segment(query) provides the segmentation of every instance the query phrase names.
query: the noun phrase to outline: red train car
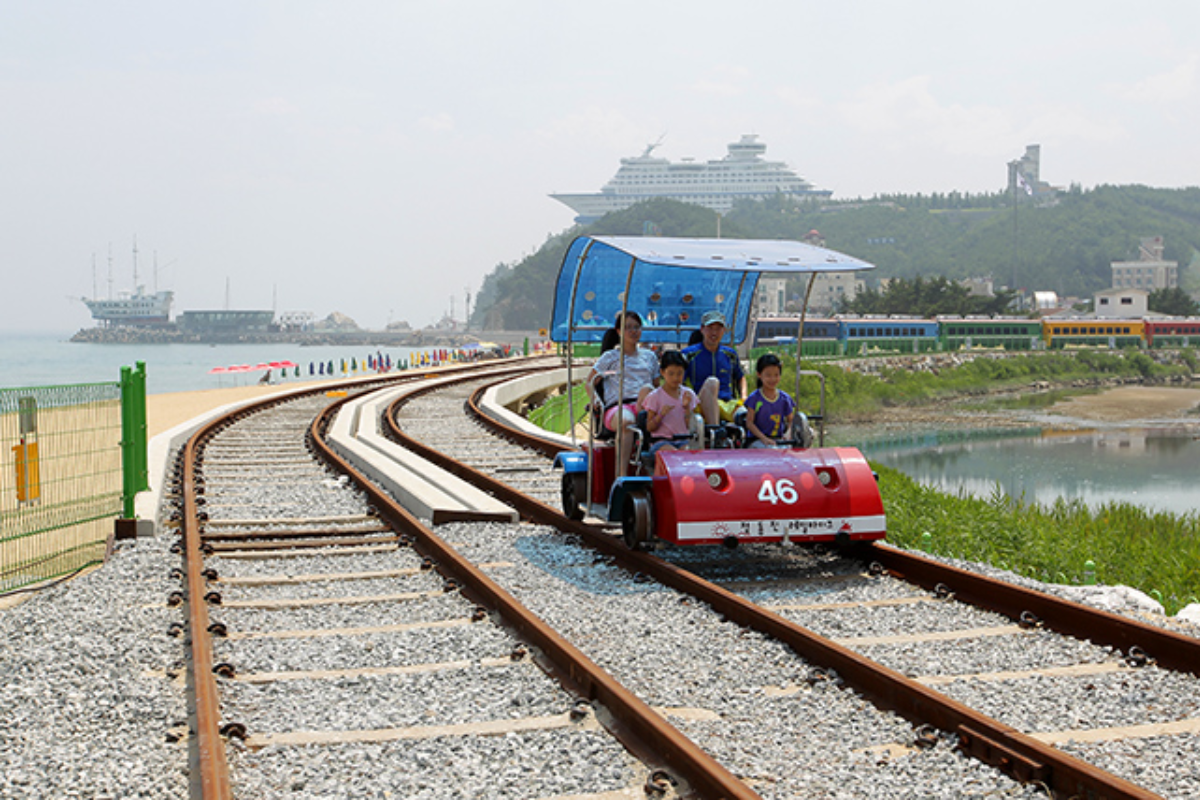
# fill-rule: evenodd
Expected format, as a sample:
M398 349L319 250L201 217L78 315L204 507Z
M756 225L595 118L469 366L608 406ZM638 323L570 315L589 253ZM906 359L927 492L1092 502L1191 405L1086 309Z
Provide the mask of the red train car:
M1200 319L1192 318L1148 319L1144 320L1144 330L1148 347L1177 347L1200 346Z

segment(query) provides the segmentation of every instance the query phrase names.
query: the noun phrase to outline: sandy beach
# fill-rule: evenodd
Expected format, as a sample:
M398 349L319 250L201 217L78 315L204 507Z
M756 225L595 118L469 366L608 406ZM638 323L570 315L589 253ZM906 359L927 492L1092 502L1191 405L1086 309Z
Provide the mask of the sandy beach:
M1126 422L1188 418L1200 424L1200 389L1175 387L1137 386L1125 386L1111 389L1095 394L1075 396L1051 406L1050 412L1072 418L1103 422Z
M230 404L264 397L277 393L327 383L344 382L343 377L321 381L299 381L282 384L237 386L188 392L153 394L147 396L147 434L150 438L215 409ZM376 377L371 375L363 378L364 380Z

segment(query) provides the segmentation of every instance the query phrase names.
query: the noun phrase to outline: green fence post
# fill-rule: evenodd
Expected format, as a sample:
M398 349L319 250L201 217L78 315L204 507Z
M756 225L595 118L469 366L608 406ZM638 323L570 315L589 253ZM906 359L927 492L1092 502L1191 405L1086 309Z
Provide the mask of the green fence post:
M134 446L138 469L135 479L135 491L145 491L150 488L148 480L148 452L146 398L146 363L138 360L133 377L134 381L134 415L133 420L135 445Z
M124 365L120 369L121 421L122 485L123 517L132 520L135 512L134 505L137 463L136 465L133 416L134 412L132 369Z

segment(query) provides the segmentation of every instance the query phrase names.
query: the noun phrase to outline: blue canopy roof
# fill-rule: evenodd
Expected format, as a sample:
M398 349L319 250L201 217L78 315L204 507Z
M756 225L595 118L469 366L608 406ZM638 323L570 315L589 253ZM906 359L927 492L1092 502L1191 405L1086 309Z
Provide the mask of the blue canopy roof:
M786 274L866 270L875 265L828 249L789 240L691 239L648 237L593 236L576 238L566 253L557 279L550 335L555 342L599 342L623 306L625 289L629 287L628 309L638 312L644 320L643 342L685 342L706 310L719 310L725 315L733 343L744 341L755 289L762 273Z

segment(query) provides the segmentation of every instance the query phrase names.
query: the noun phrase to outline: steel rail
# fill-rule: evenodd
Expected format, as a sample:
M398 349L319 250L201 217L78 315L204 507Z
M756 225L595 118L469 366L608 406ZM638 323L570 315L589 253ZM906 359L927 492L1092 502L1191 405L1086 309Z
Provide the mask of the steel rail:
M1042 783L1058 797L1108 798L1112 800L1150 800L1161 796L1047 745L825 638L693 574L648 553L631 551L605 529L567 518L558 511L405 435L395 421L395 413L406 401L437 388L422 388L393 403L387 411L389 435L419 454L513 505L527 519L576 534L629 570L649 575L659 582L700 599L729 620L777 639L817 666L834 670L851 686L871 698L879 707L889 709L918 724L929 724L957 735L961 750L1020 781ZM507 426L483 412L478 401L489 386L482 386L467 400L467 408L481 423L502 437L547 454L569 450L565 446ZM929 575L941 565L926 559L920 559ZM1017 593L1021 588L993 582ZM973 576L984 583L991 579ZM911 573L917 571L906 561Z
M600 704L608 714L597 718L633 753L648 763L660 762L683 784L676 788L682 796L754 800L757 794L552 628L417 519L388 494L358 472L325 442L324 429L344 400L327 407L311 424L312 442L321 455L338 470L349 475L367 493L378 514L401 532L413 537L416 550L435 559L437 572L459 583L460 591L473 602L496 611L503 622L537 650L537 662L575 696Z
M1062 634L1117 648L1130 657L1139 651L1146 659L1171 670L1200 676L1200 640L1139 622L1036 590L993 579L939 562L878 542L871 542L864 557L878 562L894 576L939 593L947 591L965 602L1018 620L1022 619Z
M232 787L222 734L219 695L214 668L212 640L206 595L208 580L204 574L204 546L198 510L196 474L204 448L210 438L235 420L307 394L371 386L380 382L400 381L409 376L398 376L390 381L352 381L326 385L308 392L269 397L254 401L212 419L196 430L183 445L178 470L184 507L180 519L185 567L185 598L187 605L188 686L190 691L189 714L193 736L189 755L190 795L195 800L232 800Z
M187 631L190 651L189 684L192 694L192 706L189 710L194 734L194 744L189 755L191 796L197 800L231 800L232 792L225 746L220 734L220 714L207 603L203 598L207 581L203 574L203 555L196 499L196 468L204 441L226 416L203 427L187 441L183 449L181 478L184 506L181 522L186 570L186 597L188 608Z
M232 789L222 730L218 688L216 683L210 622L205 594L208 580L203 573L204 546L198 510L196 473L205 444L212 436L235 420L302 396L332 391L370 389L382 384L400 383L419 379L429 374L390 375L326 384L308 391L272 396L252 401L210 420L198 428L183 445L175 471L182 496L182 512L179 520L184 563L184 595L186 604L188 668L189 720L192 733L189 756L189 794L195 800L232 800ZM437 375L477 372L481 364L442 369Z

